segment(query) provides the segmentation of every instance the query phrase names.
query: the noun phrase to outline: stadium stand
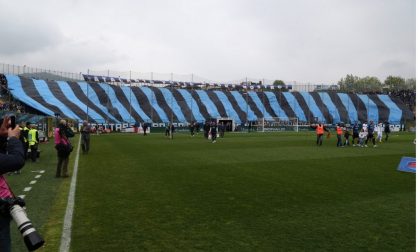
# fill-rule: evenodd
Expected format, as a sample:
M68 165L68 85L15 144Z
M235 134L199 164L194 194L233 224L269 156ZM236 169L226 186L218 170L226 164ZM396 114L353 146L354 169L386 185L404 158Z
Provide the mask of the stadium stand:
M228 117L237 124L241 124L263 118L268 121L272 120L277 117L284 118L298 118L300 122L308 123L318 121L329 123L364 121L388 121L392 123L414 120L414 114L410 107L415 107L415 98L413 94L406 92L383 94L358 94L334 92L282 92L278 90L264 91L262 86L253 90L230 91L226 89L218 89L202 90L194 89L191 83L183 83L159 88L149 86L113 85L102 82L93 82L49 81L33 79L14 75L7 75L3 79L2 84L18 104L22 104L36 110L45 115L52 116L58 113L69 118L80 120L87 118L92 122L100 123L107 122L113 122L117 123L128 122L133 123L146 122L167 123L172 121L183 123L191 121L202 122L211 118ZM166 85L166 81L160 83Z

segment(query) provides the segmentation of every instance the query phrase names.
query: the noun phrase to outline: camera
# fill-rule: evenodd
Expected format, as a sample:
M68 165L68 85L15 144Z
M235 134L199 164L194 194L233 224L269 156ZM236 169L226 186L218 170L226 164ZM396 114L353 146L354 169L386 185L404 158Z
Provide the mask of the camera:
M25 203L22 198L17 197L15 198L8 198L0 200L2 205L1 209L4 215L7 211L15 222L24 240L25 245L29 251L33 251L39 248L43 245L45 241L43 239L33 226L26 213L23 207Z

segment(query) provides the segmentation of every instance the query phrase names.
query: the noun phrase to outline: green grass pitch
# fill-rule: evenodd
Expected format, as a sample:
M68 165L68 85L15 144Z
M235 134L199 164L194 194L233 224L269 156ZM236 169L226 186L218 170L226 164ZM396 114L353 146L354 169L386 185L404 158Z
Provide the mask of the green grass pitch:
M302 133L272 133L228 134L213 144L200 135L192 137L186 134L176 134L172 141L159 134L143 135L119 134L92 136L92 151L87 155L80 155L71 245L71 251L318 251L415 251L415 175L395 171L401 156L415 156L414 134L392 134L389 142L379 144L378 148L335 147L335 136L325 140L322 147L316 146L314 132ZM15 191L20 190L37 169L45 168L45 174L27 196L28 214L46 239L45 251L57 251L59 244L70 179L54 179L56 159L52 144L41 145L42 155L39 163L27 164L21 176L7 177ZM22 242L14 233L13 244L19 248Z

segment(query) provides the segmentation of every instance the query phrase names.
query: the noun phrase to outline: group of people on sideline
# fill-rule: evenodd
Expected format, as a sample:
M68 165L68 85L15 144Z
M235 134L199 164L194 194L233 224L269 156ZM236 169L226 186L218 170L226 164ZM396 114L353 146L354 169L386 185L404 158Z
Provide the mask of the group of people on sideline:
M356 147L368 147L368 143L371 142L373 147L377 147L377 142L382 142L383 134L385 132L385 141L389 141L388 140L390 133L390 126L388 122L383 123L379 122L376 126L372 120L368 123L366 122L360 125L359 122L355 122L351 127L346 127L343 123L339 123L334 126L335 130L337 139L336 146L341 147L350 146L350 141L349 139L352 135L352 146ZM329 138L331 133L329 129L322 122L317 124L312 124L310 128L315 129L316 135L316 143L318 146L322 146L324 134L327 133L327 138ZM376 137L374 136L376 131Z

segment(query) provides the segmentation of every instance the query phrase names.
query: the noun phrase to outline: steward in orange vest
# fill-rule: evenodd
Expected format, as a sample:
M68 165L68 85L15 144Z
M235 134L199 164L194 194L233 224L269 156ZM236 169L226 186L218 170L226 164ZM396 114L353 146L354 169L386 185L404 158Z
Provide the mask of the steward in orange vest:
M338 123L336 127L337 137L337 147L343 147L342 140L343 130L342 128Z
M319 123L315 125L311 125L311 128L315 129L317 137L317 142L316 140L317 145L321 146L322 144L324 132L329 132L327 128L326 128L324 124L320 123Z

